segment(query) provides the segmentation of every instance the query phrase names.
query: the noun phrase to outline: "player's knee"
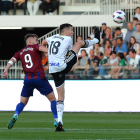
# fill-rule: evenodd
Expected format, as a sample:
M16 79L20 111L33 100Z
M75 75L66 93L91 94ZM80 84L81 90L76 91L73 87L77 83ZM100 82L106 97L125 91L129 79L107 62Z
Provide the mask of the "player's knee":
M54 100L56 100L54 93L55 92L52 92L46 95L46 96L50 102Z

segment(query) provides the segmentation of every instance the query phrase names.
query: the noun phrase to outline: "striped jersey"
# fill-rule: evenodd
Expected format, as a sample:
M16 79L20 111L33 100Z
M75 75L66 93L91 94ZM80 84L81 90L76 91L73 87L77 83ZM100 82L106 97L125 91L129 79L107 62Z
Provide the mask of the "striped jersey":
M23 70L25 74L25 79L44 79L45 77L44 71L42 63L41 52L39 50L39 45L37 44L35 45L28 45L24 48L16 53L13 57L13 58L15 61L19 61L20 60L22 64Z

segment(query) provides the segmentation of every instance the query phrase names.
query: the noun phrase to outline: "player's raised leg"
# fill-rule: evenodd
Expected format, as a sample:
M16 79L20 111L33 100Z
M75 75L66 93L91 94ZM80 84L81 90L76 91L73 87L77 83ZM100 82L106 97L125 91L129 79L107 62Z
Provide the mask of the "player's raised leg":
M75 43L72 49L77 55L78 53L81 47L82 48L86 48L91 46L100 42L100 32L98 28L96 26L94 30L95 34L95 38L92 40L83 40L85 41L81 40Z
M8 129L12 129L14 125L17 120L19 115L23 110L29 99L29 97L22 97L21 95L21 98L20 103L17 104L14 116L12 118L8 124L7 125Z

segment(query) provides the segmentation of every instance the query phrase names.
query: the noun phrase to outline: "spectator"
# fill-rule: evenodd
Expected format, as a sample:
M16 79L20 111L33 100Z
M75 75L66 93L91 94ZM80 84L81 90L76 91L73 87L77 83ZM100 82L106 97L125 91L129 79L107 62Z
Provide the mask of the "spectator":
M104 48L102 46L101 48L99 44L94 44L94 55L97 56L98 52L102 52L104 55Z
M89 46L91 47L83 48L82 48L79 50L78 57L81 57L81 52L83 49L86 50L87 56L90 57L90 50L93 49L93 46ZM82 40L82 37L80 36L77 38L80 40ZM86 40L91 40L90 36L89 38L88 36ZM80 39L80 37L81 37L81 38Z
M47 57L43 59L42 58L42 63L44 70L46 76L48 76L49 72L48 71L49 68L48 63L48 57Z
M99 58L98 57L94 55L94 50L92 50L94 49L90 50L90 58L88 60L88 67L84 70L83 74L85 75L86 74L88 78L88 79L92 79L94 74L96 73L94 72L96 67L99 65Z
M137 55L140 55L140 44L138 43L136 43L136 51Z
M122 37L123 39L123 33L121 33L121 28L120 27L116 27L115 32L115 34L114 38L117 38Z
M86 50L82 49L84 50L81 50L81 54L82 58L78 61L78 65L76 65L74 66L74 70L76 70L75 73L80 73L80 78L83 78L84 80L85 76L85 72L84 72L88 64L88 59L87 55ZM77 71L79 72L76 72Z
M108 76L107 77L111 76L109 77L111 77L112 74L112 78L117 79L121 76L123 75L123 67L127 65L126 63L127 59L126 61L125 57L123 53L119 53L118 56L118 61L119 59L118 66L117 65L113 67L114 68L110 71Z
M94 39L94 28L96 27L92 27L92 33L90 34L90 38L93 39Z
M135 31L137 31L136 26L138 22L138 18L134 17L133 20L133 27Z
M108 59L107 63L103 64L101 68L100 66L99 76L94 79L101 79L106 75L107 75L109 70L112 69L114 69L112 68L118 64L118 59L115 51L113 51L112 50L110 59Z
M136 52L136 41L135 37L131 36L130 41L128 45L128 53L129 51L134 49Z
M140 7L137 7L135 11L136 13L134 17L138 18L139 22L140 20Z
M14 3L14 8L13 15L16 15L16 11L17 7L20 7L24 9L24 15L26 15L26 1L24 0L15 0Z
M131 57L129 66L125 67L124 69L124 73L123 78L129 78L129 76L132 78L137 78L138 76L138 70L137 66L138 68L139 59L137 59L136 55L136 51L134 50L130 50L129 55Z
M117 44L117 40L115 39L113 39L112 42L112 51L116 51Z
M0 14L2 10L4 13L4 15L7 15L10 9L12 9L13 4L13 0L4 0L0 1Z
M133 25L130 21L127 25L128 30L127 31L125 38L123 43L127 45L128 45L128 44L130 40L130 36L131 38L132 34L135 30L133 29Z
M121 38L117 38L117 45L118 45L116 49L116 53L123 53L125 57L126 57L128 50L128 46L125 44L123 44L123 39Z
M27 3L27 8L30 15L36 15L39 9L39 7L42 2L41 0L28 0Z
M103 53L99 52L98 53L98 57L100 61L99 62L99 67L97 67L96 66L95 71L99 71L99 76L96 77L96 79L101 79L102 73L102 68L103 70L102 65L107 63L107 58Z
M104 47L106 42L106 40L109 40L107 39L112 40L114 37L114 32L110 29L112 28L107 27L105 32L106 34L105 39L102 39L100 43L100 45Z
M49 15L47 14L52 15L53 15L53 13L57 8L59 5L59 0L43 0L42 4L41 5L41 6L43 10L43 12L44 16L46 11L48 13L45 15Z
M111 41L110 40L106 40L105 49L105 55L108 59L109 58L111 53L112 47Z
M104 39L105 39L106 34L105 33L106 27L107 29L106 23L102 23L102 28L101 26L102 30L102 34L101 38Z
M77 35L76 42L78 42L79 40L83 40L81 35L79 35L78 37Z
M132 35L133 36L135 37L136 41L136 42L140 43L140 23L137 23L136 27L137 31L134 31Z

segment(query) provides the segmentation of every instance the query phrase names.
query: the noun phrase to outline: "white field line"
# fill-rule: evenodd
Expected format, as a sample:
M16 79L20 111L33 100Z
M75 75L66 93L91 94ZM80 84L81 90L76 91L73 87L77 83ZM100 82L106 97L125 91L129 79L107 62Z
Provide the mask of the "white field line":
M104 131L102 130L107 131L111 130L110 131L112 130L116 131L120 130L127 131L139 131L140 129L67 129L65 130L70 130L75 131L75 130L79 131L83 130L81 131L86 130L91 130L96 131L94 130ZM55 128L26 128L22 127L24 128L15 127L12 129L16 130L15 129L19 130L17 129L25 130L23 129L28 130L26 129L31 130L36 130L40 129L45 130L43 129L50 130ZM1 127L0 126L0 130L7 129L9 128ZM96 139L99 140L101 139ZM104 140L105 140L105 139L104 138Z

